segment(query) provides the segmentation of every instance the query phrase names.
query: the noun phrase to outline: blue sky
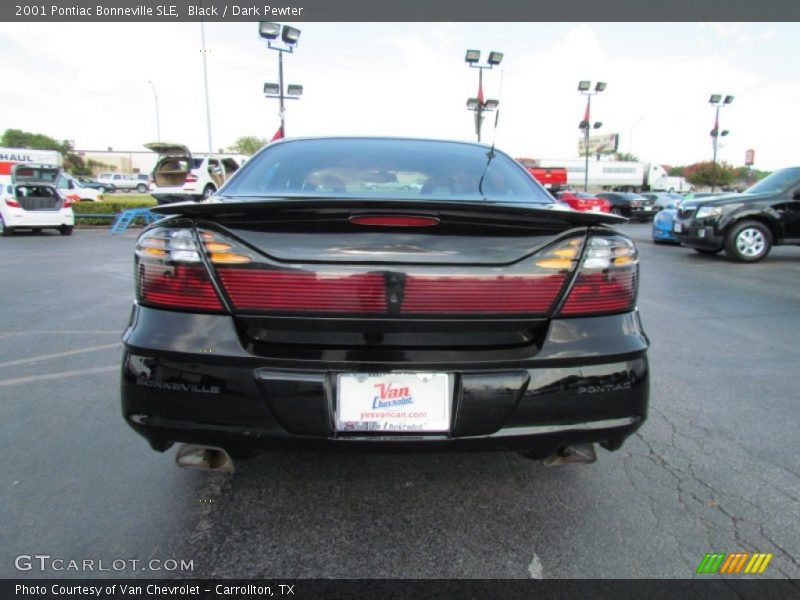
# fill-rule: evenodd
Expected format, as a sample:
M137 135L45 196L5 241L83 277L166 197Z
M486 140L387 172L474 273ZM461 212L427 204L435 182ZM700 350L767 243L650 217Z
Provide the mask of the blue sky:
M288 103L287 130L288 135L391 135L475 139L471 117L465 108L466 97L476 94L477 74L462 62L466 48L503 51L506 57L500 68L486 74L485 94L502 100L496 144L517 157L574 158L585 101L576 90L578 79L605 80L609 88L593 101L593 119L603 121L602 133L620 133L621 147L652 163L681 164L710 159L713 112L707 101L712 92L735 95L736 100L722 111L721 126L731 131L719 153L722 159L740 166L747 148L756 149L756 167L771 169L798 163L795 150L797 126L792 121L800 96L796 57L800 54L800 26L796 23L511 23L395 23L357 24L305 23L297 52L285 59L287 82L304 84L304 99ZM138 149L155 138L155 108L148 80L154 81L159 95L162 139L184 143L198 151L207 150L199 23L103 24L1 23L0 53L4 58L4 104L0 128L16 127L74 140L80 148ZM277 80L277 58L257 37L257 23L207 23L206 30L214 149L226 146L242 135L270 136L278 126L277 105L260 95L263 82ZM492 141L491 119L484 125L484 141Z

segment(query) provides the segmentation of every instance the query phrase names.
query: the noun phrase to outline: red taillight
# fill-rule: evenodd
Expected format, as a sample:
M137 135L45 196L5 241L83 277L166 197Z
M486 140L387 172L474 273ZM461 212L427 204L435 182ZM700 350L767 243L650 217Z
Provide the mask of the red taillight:
M8 198L4 201L8 207L15 208L21 208L20 204L15 200Z
M235 308L255 310L344 312L363 313L384 312L387 308L384 277L377 273L345 274L321 274L310 272L298 272L224 267L216 270Z
M526 275L476 277L464 276L407 276L401 313L483 313L500 314L507 313L530 314L546 314L556 299L566 279L566 274L562 273Z
M63 199L62 208L69 208L72 206L72 202L69 196L64 196Z
M142 304L159 307L212 311L217 312L225 309L212 282L210 275L202 260L202 249L192 229L185 229L160 227L145 232L138 240L135 248L136 262L136 284L138 297Z
M395 227L417 227L434 226L439 224L439 219L434 217L412 216L379 215L373 216L354 216L349 219L351 223L359 225Z
M140 263L139 289L142 302L151 305L175 308L189 308L207 310L219 310L223 308L205 267L201 265L178 265L171 267L160 265L152 265Z
M632 241L621 236L591 236L575 281L566 300L559 311L559 316L570 317L595 315L629 311L634 308L638 286L638 255Z
M622 272L579 274L567 300L560 311L561 316L568 316L625 311L631 308L636 296L636 271L626 271Z
M198 181L198 177L192 173L188 173L185 178L185 183L195 183Z

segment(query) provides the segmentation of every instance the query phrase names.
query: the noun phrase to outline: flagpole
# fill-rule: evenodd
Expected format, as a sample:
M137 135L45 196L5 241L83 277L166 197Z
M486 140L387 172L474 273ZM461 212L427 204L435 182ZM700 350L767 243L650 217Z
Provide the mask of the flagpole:
M585 117L586 126L585 129L585 165L584 188L584 192L588 192L588 181L589 159L589 133L591 94L587 94L587 105Z
M717 155L718 151L719 129L719 115L720 107L717 105L716 110L715 124L713 132L713 157L712 180L712 185L711 192L715 192L715 186L717 178Z

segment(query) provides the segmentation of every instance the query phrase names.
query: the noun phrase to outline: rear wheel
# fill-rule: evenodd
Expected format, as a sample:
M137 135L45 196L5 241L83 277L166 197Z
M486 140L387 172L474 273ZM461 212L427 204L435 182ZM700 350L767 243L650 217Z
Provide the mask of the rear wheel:
M66 225L62 225L59 229L60 234L63 236L68 236L72 235L73 230L73 226Z
M742 262L756 262L766 257L772 247L772 236L769 228L760 222L747 220L734 225L729 231L725 239L725 252L731 259Z
M4 220L3 219L1 215L0 218L0 236L8 236L12 234L12 229L5 226Z
M216 188L212 185L208 184L204 189L203 194L203 199L209 198L209 197L213 196L216 191Z
M620 207L614 206L611 209L611 213L615 215L622 216L623 216L622 210Z
M97 189L101 192L100 193L104 194L108 191L107 190L104 186L101 186Z

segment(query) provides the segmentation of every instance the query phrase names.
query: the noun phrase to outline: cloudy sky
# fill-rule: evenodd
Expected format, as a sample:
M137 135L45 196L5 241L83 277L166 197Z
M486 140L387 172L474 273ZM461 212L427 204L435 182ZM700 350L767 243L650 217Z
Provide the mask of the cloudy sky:
M797 111L800 95L796 56L800 55L800 26L796 23L655 23L511 23L368 23L362 24L304 23L298 49L285 60L286 82L304 84L304 98L288 103L287 132L289 136L352 134L474 139L474 126L464 102L477 91L477 73L462 62L466 48L504 51L502 67L486 73L484 94L502 101L496 144L516 157L577 158L578 121L583 117L585 99L576 91L578 79L606 80L608 89L593 100L593 119L604 121L603 133L620 133L620 148L653 163L681 164L710 159L714 114L707 101L710 93L733 94L736 101L722 110L721 125L732 132L724 141L719 157L740 166L749 147L756 150L756 166L767 170L797 164ZM199 23L104 24L0 23L3 102L0 129L17 128L72 140L82 149L136 150L156 138L154 98L148 80L153 80L160 100L161 139L184 143L197 152L208 150ZM224 148L241 135L271 136L278 126L277 102L266 100L261 93L264 81L277 81L277 53L265 50L254 23L206 23L213 148ZM492 141L493 118L484 125L484 141Z

